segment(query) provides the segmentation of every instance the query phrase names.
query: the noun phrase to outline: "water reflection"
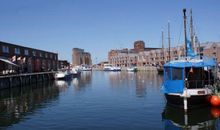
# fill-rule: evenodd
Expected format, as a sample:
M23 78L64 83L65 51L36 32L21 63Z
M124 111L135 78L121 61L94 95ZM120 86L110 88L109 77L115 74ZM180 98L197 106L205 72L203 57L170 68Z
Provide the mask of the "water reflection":
M8 89L0 91L0 128L5 128L3 127L9 126L20 121L20 120L25 119L26 115L31 113L33 114L36 109L43 108L49 105L52 101L57 100L59 91L55 86L54 88L52 84L48 82L46 83L23 87L22 88L18 87L17 88L13 88L13 90Z
M138 97L142 97L146 96L147 92L147 87L153 87L159 90L163 79L163 77L154 72L136 72L138 73L130 72L109 72L109 77L110 83L112 87L131 87L135 86L136 92L136 96Z
M60 92L64 92L67 91L68 87L71 83L71 81L60 80L56 80L55 82L55 86L59 89Z
M164 123L165 129L166 130L177 130L181 129L194 130L219 130L220 128L220 122L219 117L215 117L213 110L214 108L207 107L205 108L194 109L186 113L182 110L184 109L176 108L174 108L170 106L167 105L164 110L162 114L162 118Z
M74 86L75 90L80 91L80 90L84 90L88 85L89 87L92 82L92 71L85 71L81 73L80 77L74 78L72 80L72 85Z

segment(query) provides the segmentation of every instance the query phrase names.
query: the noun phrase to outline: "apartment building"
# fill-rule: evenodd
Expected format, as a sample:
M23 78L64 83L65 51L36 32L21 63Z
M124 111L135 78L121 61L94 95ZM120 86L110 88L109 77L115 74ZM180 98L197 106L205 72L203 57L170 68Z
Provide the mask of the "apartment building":
M174 60L178 58L179 57L183 57L185 54L185 50L183 45L181 46L175 47L169 48L171 49L165 48L166 49L158 48L145 48L144 46L138 47L142 48L138 50L134 48L135 49L111 50L108 54L109 63L110 63L117 66L127 66L130 64L137 66L149 66L147 65L153 66L162 65L170 60ZM215 58L218 63L220 63L220 42L205 42L207 43L203 43L198 47L196 49L196 53L202 55L209 56Z
M56 53L46 51L23 46L17 45L10 43L0 41L0 58L3 59L10 61L12 63L16 64L17 66L1 61L0 62L0 73L2 73L6 71L7 70L13 70L14 73L23 73L40 72L44 71L57 70L58 58L58 54Z

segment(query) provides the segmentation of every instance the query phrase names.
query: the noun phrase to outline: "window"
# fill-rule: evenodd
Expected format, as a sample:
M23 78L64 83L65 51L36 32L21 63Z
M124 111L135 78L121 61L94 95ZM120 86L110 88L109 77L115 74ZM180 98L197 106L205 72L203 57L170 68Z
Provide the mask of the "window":
M20 54L20 48L15 48L14 51L15 54Z
M39 56L42 57L42 53L40 51Z
M182 73L182 69L178 68L173 68L172 71L172 80L183 80Z
M29 50L25 49L24 52L24 53L27 57L29 54Z
M172 69L169 68L165 68L165 80L171 80L171 74L170 70Z
M3 53L9 53L9 47L7 46L2 46L2 49Z
M52 53L51 55L50 53L50 59L54 58L53 57Z
M32 55L35 56L36 56L36 51L32 51Z
M48 54L46 52L45 54L45 58L48 58Z

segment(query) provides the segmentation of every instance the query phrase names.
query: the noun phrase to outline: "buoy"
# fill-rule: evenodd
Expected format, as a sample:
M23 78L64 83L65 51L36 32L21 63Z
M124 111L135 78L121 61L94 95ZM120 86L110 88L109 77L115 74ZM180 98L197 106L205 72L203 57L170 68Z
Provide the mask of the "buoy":
M220 98L218 96L214 95L213 95L210 100L210 102L212 106L216 106L216 107L220 105Z
M220 109L215 107L211 109L211 113L214 118L218 118L220 115Z

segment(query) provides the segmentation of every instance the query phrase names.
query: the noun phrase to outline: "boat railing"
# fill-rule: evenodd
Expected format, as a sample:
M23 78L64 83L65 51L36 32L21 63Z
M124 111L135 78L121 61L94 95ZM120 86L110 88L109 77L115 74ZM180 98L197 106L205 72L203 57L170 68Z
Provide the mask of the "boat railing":
M213 85L214 81L215 80L190 80L188 81L187 82L187 88L190 88L188 89L193 88L204 88L208 85Z

